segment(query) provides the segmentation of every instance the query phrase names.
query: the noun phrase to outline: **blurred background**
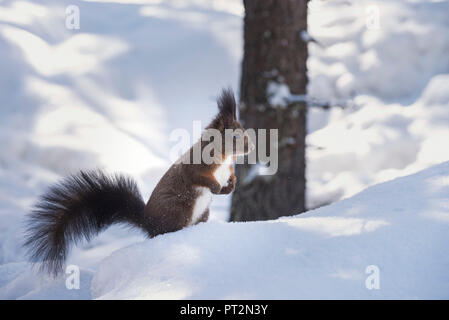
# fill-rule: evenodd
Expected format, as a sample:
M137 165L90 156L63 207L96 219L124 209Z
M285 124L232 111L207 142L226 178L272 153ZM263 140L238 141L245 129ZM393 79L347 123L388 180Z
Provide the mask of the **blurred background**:
M82 168L100 168L127 173L136 178L146 200L161 176L169 166L170 132L178 127L192 131L192 120L200 120L205 126L216 113L215 99L222 87L231 86L239 93L243 45L244 6L242 0L46 0L20 1L0 0L0 264L4 266L25 261L21 247L23 218L38 195L59 178ZM308 3L308 30L300 35L308 47L307 72L307 100L313 103L307 114L306 163L306 208L315 208L352 195L371 185L412 173L449 159L449 1L361 0L313 0ZM70 259L84 268L95 268L98 261L116 249L143 239L140 234L116 226L89 243L74 250ZM230 197L214 197L211 220L228 221ZM79 9L79 29L66 24L73 5Z

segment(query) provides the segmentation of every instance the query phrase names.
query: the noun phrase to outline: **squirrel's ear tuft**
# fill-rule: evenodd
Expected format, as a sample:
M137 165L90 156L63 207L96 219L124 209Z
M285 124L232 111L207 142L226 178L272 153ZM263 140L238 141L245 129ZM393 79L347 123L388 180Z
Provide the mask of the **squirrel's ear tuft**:
M220 114L221 117L232 121L236 119L236 102L234 96L234 94L231 88L227 88L229 89L223 89L221 94L217 100L217 102Z

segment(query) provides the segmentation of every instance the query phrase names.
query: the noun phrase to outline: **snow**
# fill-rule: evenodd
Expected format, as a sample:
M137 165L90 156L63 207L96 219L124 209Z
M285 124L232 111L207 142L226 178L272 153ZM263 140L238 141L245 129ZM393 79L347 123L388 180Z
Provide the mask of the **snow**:
M66 277L60 277L56 279L51 277L37 273L36 270L31 269L29 263L12 263L0 266L0 299L44 300L53 299L75 300L84 299L91 299L90 286L92 279L92 272L83 270L80 274L80 278L79 289L67 289L66 284Z
M97 299L351 299L449 299L449 257L446 252L449 239L449 161L416 174L372 187L349 199L297 216L265 222L241 223L227 223L219 222L202 224L174 233L164 235L118 250L102 261L92 281L91 296ZM366 282L371 268L379 268L379 289L367 289Z
M308 98L304 95L292 94L288 85L284 83L280 83L276 81L269 81L267 88L267 93L268 101L271 106L285 108L289 103L300 102L306 102Z
M449 161L418 173L374 186L351 198L297 216L264 222L238 223L208 222L139 242L115 251L101 262L96 272L81 270L80 290L66 290L64 276L54 279L31 272L27 263L10 263L0 267L0 298L40 299L47 298L68 299L72 298L119 299L290 299L344 299L348 298L365 299L449 299L449 283L447 246L449 236ZM368 289L367 284L372 267L379 270L379 289Z
M230 197L214 196L209 223L147 241L136 231L114 226L88 243L74 248L68 262L81 267L81 290L66 290L63 279L52 279L32 271L23 254L23 219L38 195L59 178L80 169L97 168L127 173L136 178L144 198L148 197L156 183L170 164L170 132L177 128L192 128L192 120L200 120L204 126L216 113L215 98L220 88L230 85L237 89L243 48L242 31L243 6L240 0L48 0L30 1L3 0L0 8L0 298L60 299L120 297L255 297L263 292L269 297L447 297L447 278L442 270L447 269L447 251L442 246L447 240L447 204L444 199L448 173L446 164L414 176L371 188L355 197L294 218L261 223L226 224ZM449 37L449 1L402 1L398 0L314 1L309 2L309 31L301 35L309 40L308 70L310 79L307 97L290 95L290 89L277 82L272 91L282 104L293 99L331 105L329 110L313 107L309 111L307 147L307 206L313 208L350 197L369 187L398 177L412 174L448 160L449 120ZM381 276L381 290L367 290L364 285L366 266L379 265ZM65 9L69 4L80 7L80 30L65 29ZM124 266L136 271L136 278L129 278L121 272ZM250 178L264 173L265 166L255 166ZM125 264L134 260L147 263L147 269ZM282 79L277 70L267 70L266 77ZM230 261L213 262L222 251ZM268 290L285 286L283 292ZM261 271L252 275L244 269ZM118 279L111 280L114 269ZM202 273L208 282L200 281Z
M310 56L308 63L310 82L308 89L309 99L325 102L331 106L341 106L325 110L314 108L310 109L307 160L308 195L307 200L308 207L312 208L348 197L374 184L412 173L449 159L449 150L442 147L449 138L447 127L449 100L449 62L446 57L449 50L449 18L449 2L413 1L312 1L309 6L309 33L319 44L309 43Z
M274 81L270 81L268 84L267 89L267 94L270 105L275 106L286 107L288 103L289 99L291 95L289 87L285 84L283 83L279 83Z

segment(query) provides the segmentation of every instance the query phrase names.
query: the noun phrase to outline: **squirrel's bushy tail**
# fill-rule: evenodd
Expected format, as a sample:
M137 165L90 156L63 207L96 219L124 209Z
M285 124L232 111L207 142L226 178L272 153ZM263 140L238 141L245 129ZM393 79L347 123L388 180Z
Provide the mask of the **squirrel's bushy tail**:
M77 174L70 176L52 187L40 200L35 206L28 218L25 246L33 262L41 262L41 269L55 275L61 271L71 245L83 239L89 240L93 236L112 224L125 222L143 229L144 220L143 215L145 204L135 182L131 179L122 175L108 175L100 171L82 171Z

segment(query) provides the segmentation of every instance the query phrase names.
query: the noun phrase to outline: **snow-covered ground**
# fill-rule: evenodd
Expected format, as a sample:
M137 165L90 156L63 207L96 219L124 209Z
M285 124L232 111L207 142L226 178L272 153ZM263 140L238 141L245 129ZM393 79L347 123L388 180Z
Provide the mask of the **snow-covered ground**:
M379 298L436 299L449 298L449 258L447 245L449 241L449 161L416 174L372 187L351 198L298 216L266 222L242 223L208 223L146 241L115 252L103 261L93 278L91 291L93 298L131 298L252 299ZM372 275L372 268L378 268L379 289L367 289L367 278Z
M297 216L265 222L239 223L209 222L137 243L116 251L101 262L96 273L82 270L79 290L66 290L65 275L55 280L33 274L26 263L8 264L0 267L0 298L39 298L154 299L379 299L449 299L449 258L447 246L449 242L449 161L416 174L373 186L351 198Z
M393 207L405 198L412 204L403 212L414 217L410 222L393 209L375 213L377 203L393 201L386 191L351 209L347 207L363 195L388 185L380 186L349 200L294 218L259 224L225 224L229 197L215 197L212 210L212 223L144 242L117 252L108 258L114 261L109 270L100 262L116 250L143 240L143 235L118 227L113 227L89 243L74 249L69 261L82 267L82 290L65 290L63 278L55 281L30 271L21 247L24 216L38 195L60 177L81 168L101 168L129 173L137 179L145 199L169 164L170 131L175 128L192 129L192 120L201 120L204 126L215 113L215 97L221 87L231 85L237 89L242 51L242 5L240 0L38 0L28 1L2 0L0 7L0 298L90 298L90 282L94 276L93 297L117 297L114 292L123 281L147 283L149 292L135 287L123 287L123 297L141 296L205 297L208 289L211 297L218 297L217 281L223 281L228 297L255 297L256 290L238 291L238 281L249 286L258 278L243 280L244 270L236 279L212 278L213 270L197 263L211 261L219 247L205 240L215 235L219 242L234 243L237 239L225 237L224 232L240 238L245 245L227 254L234 266L251 268L253 262L237 255L254 249L254 264L260 263L263 255L269 255L267 270L278 266L282 271L270 273L266 287L279 279L279 286L289 277L296 283L312 285L312 281L329 281L309 290L310 297L318 297L318 287L329 288L324 297L443 297L444 276L438 266L445 267L442 229L447 228L444 212L444 192L423 188L433 179L444 186L447 165L431 170L441 170L441 177L417 179L423 190L405 189ZM348 197L374 184L416 172L449 159L449 68L449 1L408 1L390 0L326 1L312 0L309 6L309 34L318 42L309 44L309 98L335 106L327 111L315 107L309 112L308 163L308 206L312 208ZM122 268L134 251L149 250L141 259L157 270L142 280L144 269L137 271L135 280L119 277L108 287L113 268ZM387 247L387 239L408 247L401 265L414 260L417 270L402 266L412 280L408 286L387 254L381 255L376 248ZM366 290L362 281L365 264L377 264L381 269L381 291ZM432 261L434 274L426 286L418 275L423 263L412 259L431 258L439 251L442 257ZM80 30L70 30L65 27L65 11L68 4L80 7ZM266 241L259 232L271 233L281 251L268 253L258 250L260 241ZM212 284L191 284L198 272L206 273ZM183 255L191 267L177 274L172 274ZM407 230L421 227L422 238L408 239ZM297 241L318 249L317 255L311 256L309 251L293 244ZM346 260L338 260L334 252L351 252ZM173 258L161 252L165 243L172 248ZM291 297L307 296L303 289L291 293ZM434 212L433 218L421 219L421 212ZM389 289L397 277L398 290ZM341 284L342 296L337 295L337 281ZM410 286L419 281L420 293ZM426 192L436 197L435 201L428 201ZM315 215L335 217L314 220ZM158 259L165 261L168 274L163 273L164 265ZM354 221L346 216L354 210ZM320 266L315 274L309 266ZM127 257L118 264L116 256ZM357 228L361 235L350 234ZM214 264L226 276L227 271ZM392 256L401 253L392 249ZM407 239L416 246L406 245Z

